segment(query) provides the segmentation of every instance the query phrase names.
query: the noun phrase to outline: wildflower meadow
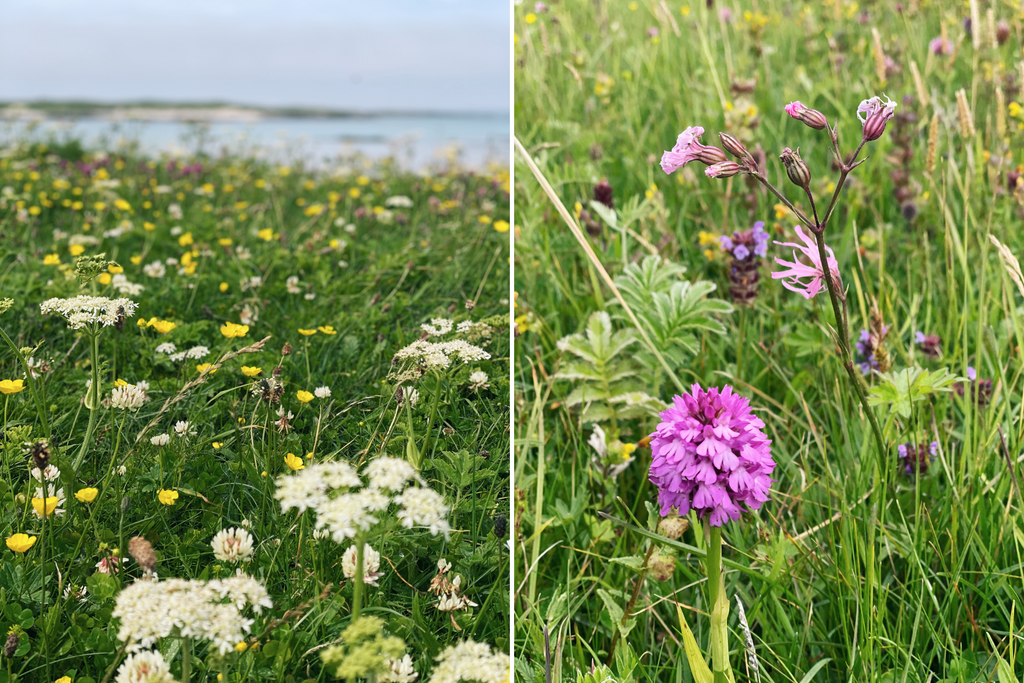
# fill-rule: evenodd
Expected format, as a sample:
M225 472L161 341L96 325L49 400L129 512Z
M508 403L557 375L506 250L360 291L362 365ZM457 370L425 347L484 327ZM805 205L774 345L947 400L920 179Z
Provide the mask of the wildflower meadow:
M915 681L1021 681L1024 416L1024 281L1019 260L1024 253L1024 67L1019 3L906 1L902 2L597 2L566 0L515 6L515 324L514 611L516 680L541 683Z
M24 139L0 150L0 535L0 680L57 683L346 680L503 683L509 681L509 370L510 330L509 175L507 170L408 173L388 163L351 158L315 167L241 155L148 156L129 144L92 148L68 138Z

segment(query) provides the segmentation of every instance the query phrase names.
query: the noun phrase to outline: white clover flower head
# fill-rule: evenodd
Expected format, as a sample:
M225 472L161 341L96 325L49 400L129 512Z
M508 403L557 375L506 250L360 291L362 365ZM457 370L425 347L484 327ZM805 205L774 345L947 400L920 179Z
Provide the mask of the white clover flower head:
M480 371L472 372L469 377L470 385L471 389L477 390L486 388L488 385L488 376L486 372Z
M414 204L412 199L403 195L396 195L388 198L385 202L385 207L392 208L412 208Z
M322 399L331 397L331 389L327 386L317 387L314 391L314 395L318 398Z
M111 287L122 294L129 296L139 296L145 288L143 285L130 283L122 272L112 276Z
M170 435L165 433L161 433L163 434L156 435L150 438L150 442L154 445L160 447L166 446L170 441Z
M119 465L115 470L116 472L119 476L123 476L127 473L127 469L125 465Z
M364 544L363 571L363 583L369 585L378 586L377 580L383 574L379 572L380 560L380 554L367 544ZM354 545L349 547L343 555L342 562L342 567L344 576L349 579L355 579L356 573L357 547Z
M143 268L143 273L150 278L157 279L163 278L166 274L167 269L163 262L157 260L145 265Z
M147 398L145 392L135 385L127 384L123 384L113 388L111 395L111 406L118 409L125 410L136 411L140 408Z
M378 680L382 683L412 683L419 677L413 666L413 662L410 655L406 654L401 659L390 659L388 662L388 669L378 676Z
M253 554L253 538L246 529L230 528L222 530L216 534L211 544L216 558L218 561L235 563L247 561Z
M40 304L40 311L45 314L58 314L65 318L70 329L81 329L88 325L112 326L127 317L131 317L136 311L138 304L126 298L110 299L106 297L81 295L71 298L51 298Z
M176 435L184 437L197 434L197 432L190 422L186 421L179 421L174 424L174 430Z
M293 294L298 294L302 292L301 288L299 286L299 276L291 275L286 280L286 288L288 293Z
M130 654L118 669L115 683L175 683L169 667L159 650L146 650Z
M441 318L433 318L429 324L425 323L420 326L429 336L442 336L449 333L453 328L454 324L453 320Z
M32 467L30 470L30 475L37 481L42 482L44 481L51 482L60 477L60 470L52 464L48 464L42 472L36 467Z

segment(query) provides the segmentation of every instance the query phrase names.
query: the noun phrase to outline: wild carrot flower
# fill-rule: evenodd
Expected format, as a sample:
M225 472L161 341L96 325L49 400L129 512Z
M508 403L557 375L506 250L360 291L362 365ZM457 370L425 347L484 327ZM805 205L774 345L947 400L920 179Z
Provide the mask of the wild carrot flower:
M742 512L741 504L754 511L767 501L775 464L770 455L770 441L763 432L764 422L751 412L748 399L732 392L732 387L704 389L695 383L688 394L675 396L672 407L661 413L662 421L651 436L652 462L648 477L659 488L659 500L662 516L667 516L674 506L682 517L694 509L713 526L722 526L726 521L738 519Z
M705 133L704 128L700 126L691 126L678 135L677 141L672 150L664 152L661 161L661 167L665 173L670 174L694 160L698 160L707 165L728 161L724 151L715 147L702 145L699 138Z
M377 579L383 575L379 570L380 560L380 554L367 544L364 544L363 569L363 583L369 585L378 586ZM354 579L356 574L357 546L353 545L346 550L342 558L342 567L344 576L350 579Z
M56 313L65 318L70 329L81 329L88 325L98 324L104 326L112 326L125 318L133 315L137 307L137 303L125 298L111 299L104 297L98 297L82 295L70 298L51 298L40 304L40 311L45 314Z
M465 640L443 650L437 658L438 663L435 667L427 683L458 683L462 681L479 681L483 683L506 683L510 680L511 662L509 655L499 652L492 652L490 646L470 640Z
M784 287L801 295L806 299L812 299L820 290L828 288L823 283L823 271L818 249L814 238L803 233L800 226L796 226L795 230L798 237L804 242L804 246L788 243L774 242L780 246L788 246L798 250L811 261L811 265L806 265L797 260L796 251L792 262L776 257L775 261L788 269L772 273L772 279L781 279ZM832 249L826 246L827 259L830 273L842 299L842 282Z

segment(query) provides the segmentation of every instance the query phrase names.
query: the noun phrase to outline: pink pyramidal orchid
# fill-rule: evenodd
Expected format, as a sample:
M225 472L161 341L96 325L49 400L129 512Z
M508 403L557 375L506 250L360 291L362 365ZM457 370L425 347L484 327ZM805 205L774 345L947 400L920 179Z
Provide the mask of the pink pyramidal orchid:
M771 273L772 279L781 279L784 287L801 295L806 299L811 299L820 291L828 287L823 282L823 270L817 245L814 238L805 234L798 225L795 230L798 237L804 242L805 247L794 243L774 243L780 246L788 246L800 251L813 265L807 265L799 261L795 250L793 262L776 257L776 262L787 269ZM842 298L842 283L837 262L831 249L826 246L827 259L830 272Z

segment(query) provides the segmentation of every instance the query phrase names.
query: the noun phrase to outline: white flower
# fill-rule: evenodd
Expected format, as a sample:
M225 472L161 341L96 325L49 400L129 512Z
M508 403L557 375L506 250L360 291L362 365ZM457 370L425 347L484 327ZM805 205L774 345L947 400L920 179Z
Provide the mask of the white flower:
M388 198L385 202L385 206L391 208L411 208L414 204L412 199L406 196L400 195L396 195Z
M377 586L377 579L383 574L378 571L380 564L380 554L371 548L368 544L364 544L363 571L363 583L369 585ZM342 562L343 573L346 578L355 579L356 573L357 547L354 545L349 547L343 555Z
M190 423L187 421L177 421L174 426L174 430L177 435L182 436L196 435L197 433L195 429L191 427Z
M456 359L461 360L465 363L489 359L491 355L480 347L470 344L463 340L455 340L437 343L422 340L418 340L400 350L393 357L400 360L411 360L428 369L445 369L451 365L452 360Z
M411 683L418 678L418 673L414 670L411 656L407 654L399 659L392 659L388 661L388 670L378 676L378 680L382 683Z
M113 275L111 283L112 287L120 293L130 296L137 296L141 294L145 287L139 284L134 284L128 281L126 277L123 273Z
M136 652L129 655L119 668L114 683L174 683L175 680L171 674L170 669L159 650Z
M150 437L151 443L156 446L161 447L167 445L170 441L170 435L165 433Z
M294 276L289 276L286 280L286 288L288 293L293 294L298 294L302 292L301 288L298 286L299 280L298 276L292 275Z
M168 206L168 214L175 220L179 220L183 217L183 213L180 205L176 203L173 203Z
M404 489L407 482L419 479L413 466L403 459L390 457L379 457L366 465L364 472L370 479L370 485L375 488L398 492Z
M175 353L177 349L175 344L172 342L165 342L158 345L155 350L156 353L169 355Z
M245 529L231 528L218 532L211 543L216 559L223 562L244 562L252 556L253 538Z
M160 261L154 261L143 266L143 273L147 276L154 279L163 278L166 274L166 266Z
M411 406L415 406L419 399L419 392L413 388L409 388L404 392L404 396Z
M185 354L187 358L194 359L201 359L209 354L209 349L205 346L200 345L190 348Z
M428 336L441 336L449 333L452 329L454 324L452 320L440 318L433 318L430 324L425 323L421 325L421 329L427 332Z
M395 497L395 502L402 506L397 515L404 527L422 526L427 528L433 536L443 532L447 538L450 528L446 519L449 508L445 505L442 496L432 489L424 487L411 487L404 490L401 495Z
M322 399L331 397L331 389L327 386L317 387L314 391L314 395L318 398Z
M315 300L316 296L315 292L308 292L304 295L304 299L308 301Z
M250 629L255 620L243 616L243 612L249 605L257 615L273 604L264 586L253 577L239 573L226 579L206 581L177 579L163 581L141 580L130 584L118 594L113 616L119 617L121 626L117 636L131 653L146 649L175 632L182 636L211 642L223 656L228 654Z
M145 392L134 385L128 384L124 384L113 388L111 396L111 406L118 409L136 411L140 408L147 398Z
M119 465L115 470L119 476L123 476L127 473L127 469L125 465Z
M132 316L135 312L138 304L126 298L113 299L83 295L70 298L52 298L43 302L40 307L42 313L56 313L65 318L70 329L81 329L88 325L99 324L103 326L109 326Z
M476 390L487 388L488 382L488 375L482 371L475 371L469 375L470 388Z
M455 645L447 647L437 658L438 663L435 667L427 683L458 683L462 681L478 681L482 683L506 683L510 680L511 662L509 655L496 652L492 653L490 646L470 640L466 640Z
M172 236L178 236L182 234L183 230L182 226L172 226L169 231Z

